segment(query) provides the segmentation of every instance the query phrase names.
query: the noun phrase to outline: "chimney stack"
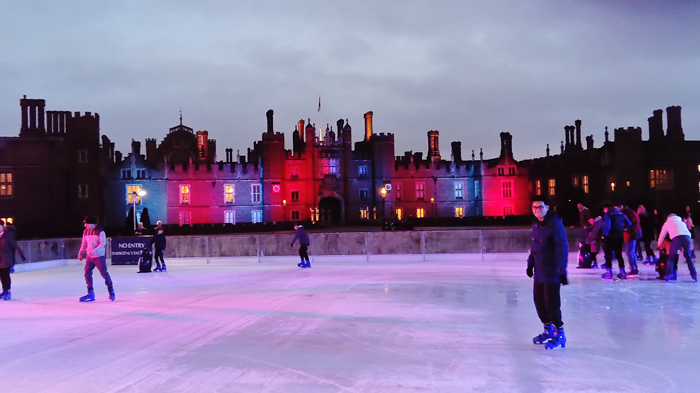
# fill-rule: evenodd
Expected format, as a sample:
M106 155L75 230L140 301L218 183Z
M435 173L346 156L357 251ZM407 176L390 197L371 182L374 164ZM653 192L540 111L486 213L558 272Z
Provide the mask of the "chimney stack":
M132 139L132 154L137 157L140 156L141 143Z
M667 127L667 138L676 141L684 141L684 135L681 122L681 106L671 106L666 108L668 126Z
M658 141L662 140L664 136L663 123L663 110L659 109L653 111L653 116L648 118L649 130L649 141Z
M581 124L582 124L581 120L575 120L576 141L576 146L578 149L582 149L581 132Z
M274 113L272 109L271 109L266 112L267 124L267 133L271 133L270 134L274 133L273 128L273 115Z
M513 157L512 146L512 135L508 132L502 132L500 133L501 143L501 148L500 157Z
M435 130L432 130L427 133L429 145L428 148L428 155L429 160L431 158L435 161L439 161L441 158L439 150L439 131Z
M372 123L373 113L372 111L369 111L364 114L365 124L365 140L368 142L373 134L373 127Z
M461 142L457 141L453 141L452 143L451 141L451 146L452 154L454 162L458 164L462 162L461 149Z

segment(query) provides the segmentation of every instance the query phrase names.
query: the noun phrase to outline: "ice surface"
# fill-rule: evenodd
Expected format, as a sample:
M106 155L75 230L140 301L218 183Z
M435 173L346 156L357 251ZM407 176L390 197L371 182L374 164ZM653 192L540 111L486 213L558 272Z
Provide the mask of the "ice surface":
M214 264L170 263L168 273L136 274L136 266L110 266L118 301L111 303L99 274L95 275L97 302L84 304L76 300L86 292L80 265L13 274L13 300L0 303L0 385L3 392L497 392L700 392L699 370L700 332L697 326L699 285L690 281L684 264L677 284L656 281L651 268L643 267L641 279L605 283L598 278L602 271L570 269L570 285L563 288L563 313L568 341L567 350L547 351L531 343L531 338L542 330L531 299L531 280L525 276L525 262L317 263L310 269L298 269L295 263L244 263L222 260Z

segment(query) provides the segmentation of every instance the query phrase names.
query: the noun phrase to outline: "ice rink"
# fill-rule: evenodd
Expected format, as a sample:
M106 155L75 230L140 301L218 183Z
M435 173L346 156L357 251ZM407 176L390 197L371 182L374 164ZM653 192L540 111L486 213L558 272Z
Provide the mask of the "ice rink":
M78 303L85 290L81 265L13 274L13 300L0 303L0 385L3 392L538 392L700 392L700 330L697 325L700 286L691 281L683 263L678 283L656 281L651 267L643 267L640 279L601 282L599 270L570 269L570 285L562 289L564 320L568 342L566 350L547 351L530 340L542 330L531 299L532 282L525 274L525 261L478 262L372 263L317 263L310 269L298 269L295 263L263 263L223 261L207 265L180 261L170 264L168 273L136 274L136 266L110 266L118 301L111 303L99 274L95 276L97 302Z

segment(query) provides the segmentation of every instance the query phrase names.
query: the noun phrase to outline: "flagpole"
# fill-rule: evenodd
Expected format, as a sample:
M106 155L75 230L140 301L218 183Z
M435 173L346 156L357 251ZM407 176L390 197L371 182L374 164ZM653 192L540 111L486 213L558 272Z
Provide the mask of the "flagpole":
M320 118L319 120L320 124L320 128L318 129L319 135L319 141L323 141L323 128L322 121L321 102L321 96L319 93L319 99L318 110Z

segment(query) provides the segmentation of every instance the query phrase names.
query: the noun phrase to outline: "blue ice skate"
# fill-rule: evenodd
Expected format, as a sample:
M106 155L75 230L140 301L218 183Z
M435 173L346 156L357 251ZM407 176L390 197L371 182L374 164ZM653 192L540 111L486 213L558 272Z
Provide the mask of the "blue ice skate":
M109 290L109 297L110 301L114 302L115 300L115 295L114 290Z
M611 268L604 267L604 268L606 272L600 277L604 280L611 280L613 279L613 275L612 270Z
M627 277L627 273L626 273L624 268L623 267L617 275L617 278L621 280L626 279Z
M9 290L5 291L7 292L3 292L3 297L2 295L3 300L7 301L11 300L11 291Z
M554 335L550 340L545 343L545 349L548 350L560 349L564 349L567 341L565 335L563 327L558 327L560 328L555 328Z
M311 266L309 261L307 261L300 267L305 268L310 268Z
M94 290L88 290L88 293L84 296L80 297L79 301L82 302L91 302L95 301L95 299Z
M533 338L533 344L543 344L549 340L554 337L554 327L553 325L548 323L549 324L544 324L544 329L543 333L542 333L537 336Z
M163 262L160 270L161 272L165 272L167 271L167 267L165 263Z

